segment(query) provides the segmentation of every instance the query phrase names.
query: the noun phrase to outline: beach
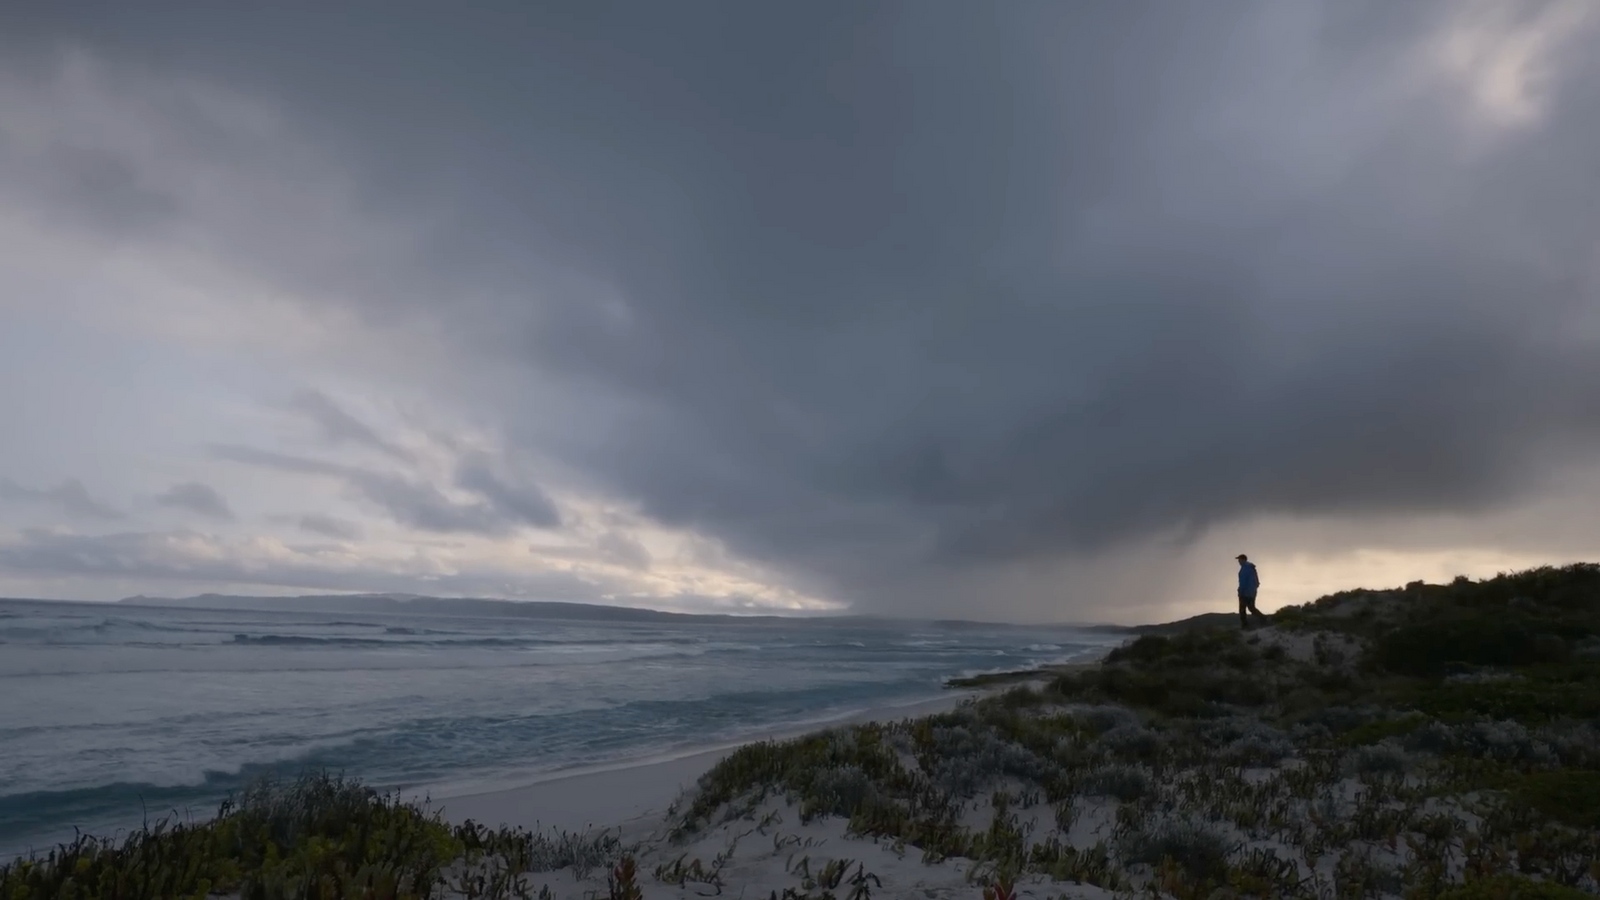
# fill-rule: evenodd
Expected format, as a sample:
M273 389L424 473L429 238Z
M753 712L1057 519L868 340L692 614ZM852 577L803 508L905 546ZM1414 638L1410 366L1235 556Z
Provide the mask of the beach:
M608 866L558 865L526 873L527 889L543 896L903 898L1152 896L1187 900L1248 897L1540 898L1574 900L1600 890L1600 832L1593 802L1600 762L1595 675L1600 645L1591 598L1574 605L1575 588L1538 571L1480 585L1410 586L1399 592L1351 592L1280 612L1272 623L1244 631L1207 621L1130 638L1102 661L965 680L988 685L898 718L868 715L809 734L444 802L446 815L514 825L582 829L602 819L616 840L604 848ZM1556 573L1586 591L1597 585L1594 568ZM1528 597L1538 589L1558 599L1551 605Z
M105 843L84 835L32 863L0 868L0 887L56 897L76 878L99 884L139 883L134 895L435 897L562 900L727 897L827 900L1001 898L1430 898L1434 900L1576 900L1600 890L1600 728L1600 567L1577 566L1467 582L1334 594L1246 630L1205 617L1124 636L1098 660L957 677L939 696L768 726L734 740L556 771L482 790L387 792L326 772L250 787L216 820L173 823ZM184 858L181 868L150 866L149 860Z
M739 748L729 747L675 758L557 776L533 784L474 795L433 798L429 806L454 824L470 820L491 827L525 828L536 832L613 833L633 852L650 897L759 896L791 890L804 879L795 861L819 873L836 861L849 860L851 872L842 872L841 885L854 875L872 874L871 894L887 897L951 898L971 895L971 860L956 860L931 865L891 843L850 835L847 821L832 819L802 823L793 805L772 799L753 814L688 841L674 840L668 820L674 805L693 793L698 780ZM882 725L954 710L994 691L952 691L947 697L897 708L861 712L832 724L832 728ZM581 898L609 890L607 870L580 874L568 868L532 879L556 897ZM1071 897L1098 898L1111 895L1093 886L1067 893ZM691 872L698 862L703 881L690 876L673 885L670 871ZM780 741L814 733L789 729L765 738ZM713 876L709 867L721 861Z
M265 609L168 608L136 603L100 604L0 601L0 825L0 859L70 840L75 833L120 834L154 818L202 819L257 780L328 770L410 796L455 797L492 794L559 776L695 756L776 735L788 735L943 697L946 678L1102 653L1115 637L1073 629L842 620L745 620L688 617L613 621L530 617L528 607L504 603L433 611Z
M630 835L658 828L672 802L694 787L695 781L743 744L735 744L664 759L635 762L575 772L561 773L530 784L481 793L429 798L430 804L451 821L471 820L487 825L574 832L603 828L618 828ZM965 692L951 692L945 697L901 706L858 712L829 723L831 727L914 718L952 709L973 698ZM787 740L814 731L815 727L789 727L755 738L759 740Z
M707 791L703 780L751 743L668 758L558 775L527 785L462 796L431 798L427 807L451 823L591 840L602 834L616 837L610 853L634 860L645 896L690 898L711 896L854 897L954 898L975 896L995 884L1005 867L979 853L946 855L909 845L903 837L862 832L849 816L807 813L804 799L761 791L758 800L717 807L712 818L687 831L685 809ZM958 805L955 827L979 834L1007 822L1014 838L1103 852L1118 831L1118 810L1138 797L1121 795L1132 787L1112 785L1069 801L1070 818L1063 828L1061 809L1036 794L1039 787L992 757L968 775L973 787ZM974 726L1017 700L1047 696L1055 679L1098 671L1100 663L1089 661L956 680L973 683L935 700L857 713L819 728L778 730L759 739L772 747L826 737L830 753L857 734L912 733L932 720L950 716ZM1066 876L1016 867L1018 896L1099 899L1125 895L1130 885L1107 860ZM615 871L577 865L529 875L528 888L560 899L607 896ZM1073 721L1075 735L1141 730L1139 715L1119 706L1086 705L1059 699L1060 711L1034 710L1035 715ZM1268 628L1252 638L1300 662L1313 658L1313 639L1307 634ZM1142 770L1118 771L1141 753L1119 745L1102 759L1098 774L1130 777L1138 785ZM1283 841L1263 841L1274 853L1287 851Z

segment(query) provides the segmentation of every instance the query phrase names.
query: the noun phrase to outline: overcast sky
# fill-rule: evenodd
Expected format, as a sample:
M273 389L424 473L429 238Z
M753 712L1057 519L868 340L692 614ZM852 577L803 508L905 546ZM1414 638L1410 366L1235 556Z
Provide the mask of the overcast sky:
M1588 1L1225 0L1209 3L972 2L283 3L8 3L0 23L0 595L106 600L135 593L386 591L606 602L689 610L804 609L983 618L1128 621L1230 607L1235 552L1258 558L1267 608L1334 590L1600 556L1600 6Z

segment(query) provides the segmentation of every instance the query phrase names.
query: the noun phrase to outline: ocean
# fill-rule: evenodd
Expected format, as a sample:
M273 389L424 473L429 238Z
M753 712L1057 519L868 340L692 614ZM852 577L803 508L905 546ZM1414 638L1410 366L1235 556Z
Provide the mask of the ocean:
M70 839L75 828L104 835L164 818L205 818L225 796L261 775L323 769L354 775L377 787L440 797L518 786L560 771L667 757L940 696L946 677L1087 657L1118 641L1116 635L1061 628L818 620L591 622L518 617L216 610L109 604L0 601L0 858Z

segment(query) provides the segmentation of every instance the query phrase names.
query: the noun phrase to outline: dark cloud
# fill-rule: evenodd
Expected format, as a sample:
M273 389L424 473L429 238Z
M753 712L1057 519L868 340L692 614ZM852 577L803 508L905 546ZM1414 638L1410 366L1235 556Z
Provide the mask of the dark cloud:
M307 514L300 517L297 522L298 527L307 532L341 540L356 540L362 536L362 529L355 523L324 514Z
M520 525L547 523L544 511L536 502L544 496L535 489L512 489L499 481L477 462L467 467L469 488L490 499L468 503L456 502L426 480L238 445L216 445L210 448L214 458L296 474L331 477L342 482L353 494L385 511L397 523L426 531L504 536ZM549 516L555 516L554 506L548 506Z
M596 548L603 559L616 564L641 571L649 569L653 562L653 557L645 546L633 536L617 531L607 531L596 540Z
M558 528L563 518L552 500L534 485L511 485L495 473L487 460L480 456L473 456L460 461L456 473L456 483L460 487L480 494L502 515L509 519L540 528Z
M456 503L432 485L396 476L369 472L354 472L348 478L350 485L363 497L381 507L398 523L423 530L444 533L460 532L492 535L508 533L510 522L488 503Z
M401 460L409 460L411 456L402 449L382 437L369 426L351 414L322 392L307 389L296 392L290 402L290 407L304 415L316 425L324 438L334 444L354 444L377 450Z
M160 231L177 219L181 211L170 196L141 183L138 173L123 159L95 147L70 146L59 148L49 167L41 169L45 180L35 186L47 199L51 208L67 213L80 212L83 220L92 225L107 224L116 230Z
M41 530L25 530L13 540L0 542L0 568L15 576L87 577L146 583L157 581L194 585L258 585L292 589L358 591L411 591L421 587L442 596L526 596L582 602L603 600L599 588L567 573L522 573L466 572L447 575L375 561L351 567L345 547L299 548L291 559L276 558L267 566L234 546L190 532L147 532L98 535L63 534Z
M155 501L159 506L187 510L216 520L231 521L235 516L225 498L213 488L201 483L189 482L174 485L156 497Z
M71 515L84 518L115 521L124 518L122 513L92 497L83 483L75 478L69 478L51 487L45 488L29 488L4 479L0 479L0 499L16 502L37 503L52 505Z
M303 475L320 475L332 477L348 477L356 470L351 467L320 460L240 445L218 444L208 448L211 456L216 459Z
M1372 518L1493 509L1526 496L1549 466L1600 463L1600 381L1593 248L1600 235L1600 59L1593 30L1551 30L1538 3L1245 2L1162 6L918 1L880 3L475 5L472 11L341 4L314 17L292 4L186 7L181 15L112 4L99 15L23 22L28 39L79 40L104 53L269 96L336 144L374 215L438 213L451 223L394 270L385 291L347 290L368 281L283 259L280 277L341 287L318 295L373 322L428 322L467 366L512 361L530 384L561 386L559 409L495 398L508 430L658 521L708 535L806 586L871 607L911 608L948 583L981 592L979 573L1030 567L1059 579L1060 563L1134 546L1172 548L1218 527L1265 515ZM468 467L459 480L487 502L461 506L424 484L300 461L280 468L338 476L406 523L447 532L556 521L554 507ZM1476 71L1454 71L1437 51L1446 35L1482 38Z

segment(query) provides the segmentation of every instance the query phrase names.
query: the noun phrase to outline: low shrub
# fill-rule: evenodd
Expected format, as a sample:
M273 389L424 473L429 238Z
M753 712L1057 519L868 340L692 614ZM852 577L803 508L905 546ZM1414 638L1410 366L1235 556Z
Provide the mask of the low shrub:
M1092 796L1110 796L1125 802L1132 802L1150 794L1154 786L1150 771L1141 767L1126 765L1110 765L1092 771L1085 776L1080 786L1083 792Z
M1165 746L1162 737L1154 731L1137 724L1127 723L1112 728L1103 733L1099 739L1100 746L1113 757L1140 760L1149 760L1157 756Z
M1600 772L1575 770L1544 771L1522 776L1509 791L1518 800L1552 819L1577 828L1600 829Z
M214 893L235 893L244 898L304 897L325 890L344 896L430 896L442 882L444 868L462 856L466 849L449 826L412 805L343 778L317 772L292 781L263 781L251 787L236 801L224 802L215 819L201 824L158 824L135 831L118 844L84 836L39 858L24 859L0 866L0 896L22 898L202 897Z
M1158 865L1169 859L1181 867L1186 875L1195 882L1212 881L1220 884L1228 877L1228 858L1234 847L1234 842L1217 827L1188 816L1163 817L1141 828L1130 830L1116 842L1117 853L1125 865Z
M1341 742L1349 746L1366 746L1376 744L1391 738L1401 738L1409 735L1430 721L1427 716L1419 713L1414 713L1392 718L1370 721L1352 728L1341 736Z
M1294 752L1294 747L1286 737L1261 734L1251 734L1236 739L1223 748L1219 755L1222 760L1232 765L1244 767L1267 767L1274 766Z
M1435 717L1460 719L1476 717L1538 723L1561 718L1594 718L1600 715L1600 684L1592 681L1517 678L1491 681L1460 681L1427 685L1418 689L1412 702L1417 709Z
M1139 716L1124 707L1105 705L1097 705L1076 710L1073 716L1092 733L1100 736L1122 727L1139 727Z
M1587 900L1594 895L1573 888L1512 874L1501 874L1490 878L1473 881L1446 889L1434 896L1434 900Z
M1376 659L1390 672L1421 677L1433 677L1446 674L1453 665L1519 667L1549 661L1555 637L1564 648L1565 641L1585 636L1590 630L1572 623L1518 613L1496 612L1426 622L1395 628L1382 637L1376 648Z
M1411 760L1405 752L1397 747L1386 744L1358 748L1346 757L1345 768L1352 774L1403 774L1411 767Z

